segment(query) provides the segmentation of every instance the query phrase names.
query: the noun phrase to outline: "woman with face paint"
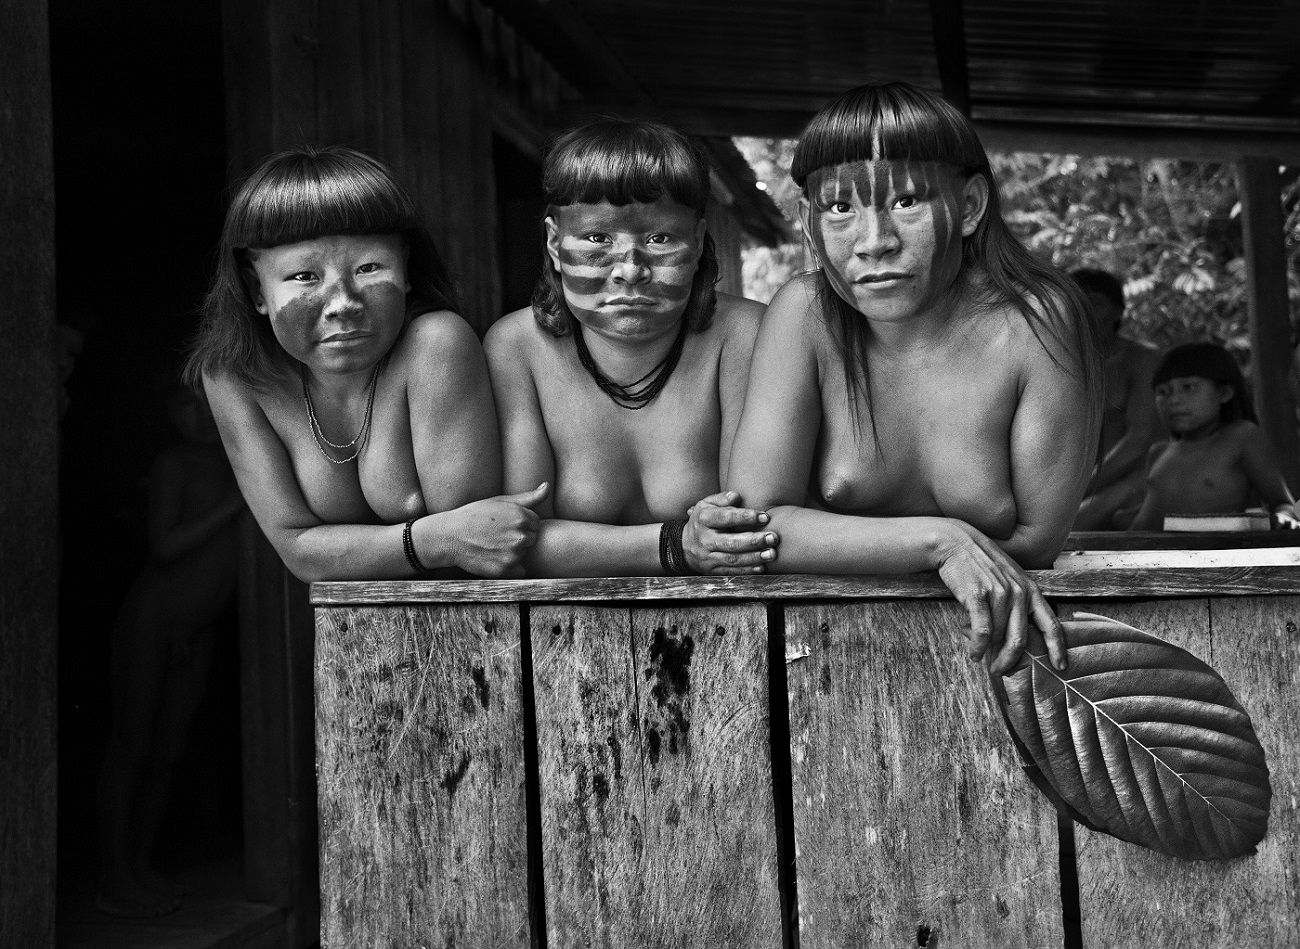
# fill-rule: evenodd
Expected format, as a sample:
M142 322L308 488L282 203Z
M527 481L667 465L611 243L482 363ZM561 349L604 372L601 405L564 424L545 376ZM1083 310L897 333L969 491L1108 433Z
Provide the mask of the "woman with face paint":
M259 524L290 570L304 580L404 578L438 569L495 577L521 575L520 557L536 538L537 516L530 508L544 498L547 486L499 498L501 462L495 410L481 347L471 329L457 314L448 274L412 201L381 163L352 149L297 149L273 155L254 171L236 194L227 213L213 285L204 303L203 321L186 368L187 383L203 386L243 495Z
M537 543L527 555L527 570L534 576L593 576L695 573L758 573L776 557L777 536L766 529L767 515L741 506L738 495L720 492L720 479L743 403L745 382L761 305L714 291L718 265L703 215L709 192L708 161L696 144L674 130L652 123L605 121L570 130L559 137L547 155L544 171L546 262L530 307L507 315L490 330L485 343L502 426L507 487L552 483L552 496L538 508L542 520Z
M819 268L783 286L765 313L751 369L750 394L732 453L727 485L768 511L783 543L774 570L817 573L896 573L936 570L971 617L970 657L996 656L992 668L1005 672L1021 655L1031 623L1043 631L1052 660L1063 668L1064 650L1056 617L1022 568L1048 568L1062 547L1086 483L1096 440L1099 358L1082 301L1070 280L1027 252L1002 222L988 159L969 121L942 100L903 83L855 88L826 107L810 122L794 153L793 176L804 192L800 213Z

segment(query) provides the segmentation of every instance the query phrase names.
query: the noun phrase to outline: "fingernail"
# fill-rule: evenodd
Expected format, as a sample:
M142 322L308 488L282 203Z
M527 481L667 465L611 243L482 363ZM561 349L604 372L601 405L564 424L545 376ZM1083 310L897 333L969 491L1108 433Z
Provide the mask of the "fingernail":
M765 524L769 522L770 518L768 514L761 512L758 515L758 520L760 524Z
M760 554L760 558L769 561L775 559L776 554L775 551L769 548L764 550Z
M777 536L773 533L769 533L765 535L764 540L766 544L774 546L777 542Z

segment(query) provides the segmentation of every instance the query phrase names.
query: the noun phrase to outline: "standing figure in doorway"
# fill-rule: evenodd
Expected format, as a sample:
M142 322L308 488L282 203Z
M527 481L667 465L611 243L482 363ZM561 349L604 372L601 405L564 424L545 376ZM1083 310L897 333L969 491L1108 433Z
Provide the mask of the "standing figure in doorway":
M1152 393L1152 381L1160 353L1152 346L1120 335L1125 305L1122 284L1111 273L1086 267L1070 273L1082 289L1101 340L1104 362L1104 405L1096 463L1073 526L1076 531L1123 530L1128 526L1142 501L1145 485L1145 459L1152 444L1164 435Z

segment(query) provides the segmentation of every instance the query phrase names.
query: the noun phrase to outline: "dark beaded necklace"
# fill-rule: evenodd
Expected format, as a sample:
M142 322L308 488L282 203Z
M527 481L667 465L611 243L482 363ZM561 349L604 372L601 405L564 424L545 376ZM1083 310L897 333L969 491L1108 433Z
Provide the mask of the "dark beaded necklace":
M641 409L651 402L665 387L681 356L687 331L686 320L683 316L677 336L665 357L643 376L625 386L614 382L604 375L596 365L585 343L581 324L575 322L574 335L580 362L599 387L604 392L620 407L633 410Z

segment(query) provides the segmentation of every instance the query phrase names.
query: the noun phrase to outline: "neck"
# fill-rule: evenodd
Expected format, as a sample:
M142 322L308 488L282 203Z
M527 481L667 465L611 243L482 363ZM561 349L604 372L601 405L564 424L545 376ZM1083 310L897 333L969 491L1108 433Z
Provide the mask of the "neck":
M602 373L617 383L628 384L641 377L664 359L672 347L682 326L683 317L679 316L677 320L653 332L630 337L615 333L605 333L580 324L576 326L574 332L583 334L583 340L593 360Z
M1224 423L1220 418L1216 417L1214 420L1182 434L1179 440L1190 442L1201 441L1207 439L1212 436L1223 427Z
M302 365L300 371L308 384L313 398L338 402L346 402L367 396L376 367L369 367L355 371L335 373L325 373L314 371L309 367Z

